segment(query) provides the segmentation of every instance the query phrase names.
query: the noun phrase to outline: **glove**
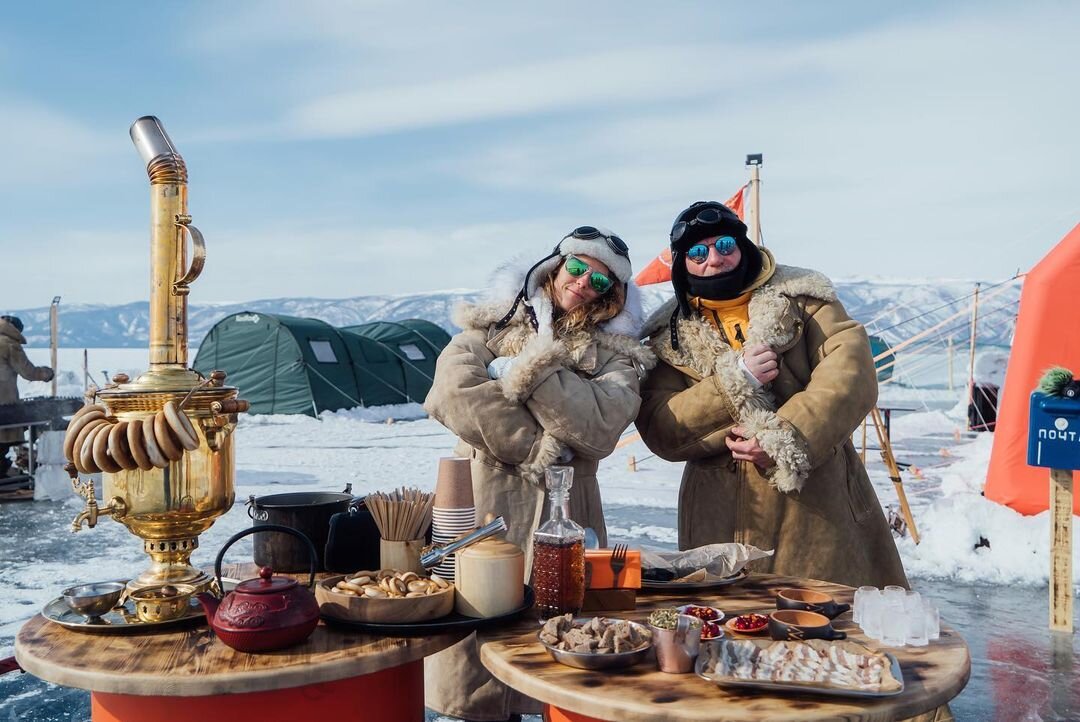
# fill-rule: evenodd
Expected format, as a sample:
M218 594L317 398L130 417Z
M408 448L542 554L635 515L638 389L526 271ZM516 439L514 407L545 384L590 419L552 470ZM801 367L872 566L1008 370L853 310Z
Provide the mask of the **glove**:
M40 369L42 376L41 380L45 382L52 381L55 375L53 370L49 367L40 367Z
M513 357L504 357L500 356L495 358L487 367L488 374L491 379L499 379L504 377L509 371L516 359Z

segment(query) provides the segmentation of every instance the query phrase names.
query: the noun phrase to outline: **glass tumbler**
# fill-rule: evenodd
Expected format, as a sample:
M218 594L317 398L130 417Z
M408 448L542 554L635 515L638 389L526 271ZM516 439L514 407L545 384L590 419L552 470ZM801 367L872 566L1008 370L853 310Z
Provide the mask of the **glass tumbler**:
M857 624L861 624L862 612L866 599L869 594L879 594L878 588L871 586L861 586L856 591L854 595L853 608L853 621Z

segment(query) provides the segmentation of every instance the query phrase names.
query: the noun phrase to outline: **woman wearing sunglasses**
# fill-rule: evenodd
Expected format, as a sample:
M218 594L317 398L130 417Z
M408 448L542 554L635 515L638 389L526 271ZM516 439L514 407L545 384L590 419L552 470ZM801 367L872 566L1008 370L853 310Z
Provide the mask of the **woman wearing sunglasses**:
M819 272L776 264L770 252L748 241L744 223L722 203L698 202L678 215L671 234L673 299L653 317L650 344L661 360L644 385L637 427L649 448L665 460L686 461L679 500L679 544L684 549L717 542L741 542L776 551L760 570L851 585L907 585L906 577L880 503L849 438L877 402L876 372L864 328L848 316L829 280Z
M606 531L596 473L599 460L607 456L640 408L639 378L656 363L652 352L641 344L641 309L625 242L608 231L585 225L563 238L550 254L528 267L505 266L495 273L490 301L457 308L454 321L463 329L442 352L424 408L460 438L456 454L470 458L477 518L489 513L504 515L509 528L506 538L526 550L526 575L531 568L531 537L545 513L544 469L556 463L574 467L569 514L579 525L595 530L601 546L606 545ZM505 687L486 672L480 664L475 635L428 660L426 679L427 705L440 712L472 720L507 720L512 714L539 713L541 705Z

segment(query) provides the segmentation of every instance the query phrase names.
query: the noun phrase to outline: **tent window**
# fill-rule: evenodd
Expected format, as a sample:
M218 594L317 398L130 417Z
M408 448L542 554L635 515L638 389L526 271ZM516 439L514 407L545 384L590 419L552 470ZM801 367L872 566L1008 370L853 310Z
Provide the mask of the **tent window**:
M337 363L338 361L330 341L324 340L309 340L310 347L317 361L321 363Z
M421 349L416 344L404 344L399 346L400 351L410 360L416 361L421 360L425 360L425 356Z

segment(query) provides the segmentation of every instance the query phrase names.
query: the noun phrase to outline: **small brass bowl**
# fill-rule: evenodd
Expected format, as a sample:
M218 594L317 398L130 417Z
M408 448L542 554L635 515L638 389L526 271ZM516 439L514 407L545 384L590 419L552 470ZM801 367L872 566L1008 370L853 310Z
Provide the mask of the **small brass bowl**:
M149 587L131 593L130 598L134 604L137 617L141 622L149 623L173 620L185 616L190 610L190 599L197 589L192 585L178 583L159 586Z
M99 621L100 617L110 611L119 600L125 587L123 582L97 582L74 586L63 590L62 595L65 601L72 610L87 617L91 622Z

